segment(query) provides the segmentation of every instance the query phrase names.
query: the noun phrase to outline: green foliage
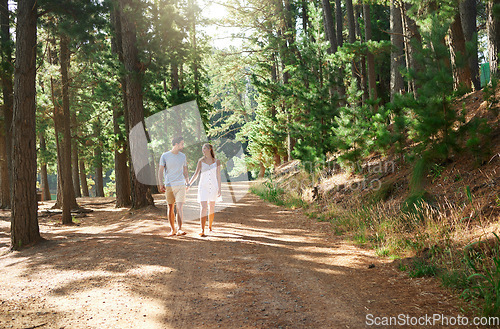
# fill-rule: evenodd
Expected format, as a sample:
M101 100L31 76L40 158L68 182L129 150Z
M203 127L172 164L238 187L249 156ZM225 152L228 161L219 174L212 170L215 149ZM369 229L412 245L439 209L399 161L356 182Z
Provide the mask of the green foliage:
M451 127L463 119L458 117L456 111L452 108L453 86L453 77L449 63L449 48L441 42L446 34L448 27L443 27L438 21L433 21L431 32L423 34L424 44L418 50L418 58L421 68L418 72L409 72L418 86L417 93L418 97L410 100L414 118L408 133L412 141L417 144L413 149L414 154L423 154L423 158L430 161L447 159L453 149L457 149L457 132Z
M390 133L387 129L388 119L390 112L381 105L376 111L371 105L375 103L370 101L361 106L341 107L340 114L336 119L337 127L333 129L335 136L336 145L340 150L344 151L338 158L339 163L345 168L357 169L356 163L358 163L365 157L371 153L379 151L382 152L387 148L391 140Z
M444 168L441 164L437 163L435 163L431 166L430 173L430 174L432 178L432 182L434 182L441 177Z
M347 94L347 105L340 108L339 115L335 118L336 124L333 129L335 145L342 153L338 158L339 163L345 168L352 170L357 168L356 164L362 159L372 152L385 152L391 143L392 139L390 131L388 130L389 120L391 113L390 109L378 104L382 100L368 100L364 103L360 103L359 100L364 92L358 89L357 81L353 79L350 84ZM390 52L390 44L386 41L376 41L370 40L366 42L345 43L336 55L347 67L353 61L360 60L370 52L378 57L386 55Z

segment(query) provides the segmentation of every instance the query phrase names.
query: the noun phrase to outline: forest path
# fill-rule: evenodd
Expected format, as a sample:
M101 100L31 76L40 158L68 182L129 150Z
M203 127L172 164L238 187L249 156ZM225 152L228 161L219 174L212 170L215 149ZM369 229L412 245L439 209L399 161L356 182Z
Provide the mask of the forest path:
M115 209L110 205L94 206L95 211L81 220L78 226L61 226L53 219L40 219L41 233L48 241L23 251L8 253L8 222L5 211L0 213L0 311L0 328L290 328L365 328L368 313L377 316L395 316L402 314L418 317L435 314L454 316L458 315L457 299L448 296L433 279L410 279L387 260L376 257L373 251L353 246L334 234L329 223L320 223L306 217L301 212L282 208L267 203L248 193L237 203L216 213L214 232L203 238L198 237L198 221L186 221L183 229L189 234L181 237L167 237L168 229L160 194L156 196L159 206L133 212L126 209ZM80 204L95 202L95 199L80 199Z

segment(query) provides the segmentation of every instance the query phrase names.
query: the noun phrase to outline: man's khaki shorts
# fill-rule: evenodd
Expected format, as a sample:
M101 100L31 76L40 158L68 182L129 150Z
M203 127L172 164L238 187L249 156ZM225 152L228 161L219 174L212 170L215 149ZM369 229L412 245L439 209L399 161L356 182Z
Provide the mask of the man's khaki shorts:
M186 198L186 187L185 185L182 185L178 186L166 186L166 190L165 192L167 204L182 203L184 203Z

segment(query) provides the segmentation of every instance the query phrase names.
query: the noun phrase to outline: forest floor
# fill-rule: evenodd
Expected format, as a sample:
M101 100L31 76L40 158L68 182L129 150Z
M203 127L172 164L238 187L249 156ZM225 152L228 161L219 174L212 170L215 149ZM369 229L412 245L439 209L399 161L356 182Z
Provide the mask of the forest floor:
M156 206L138 211L114 208L113 203L111 198L77 199L80 205L94 211L76 219L74 226L61 226L59 215L40 217L40 229L44 242L21 251L9 252L9 212L0 210L0 328L361 328L368 327L365 320L377 317L399 316L421 317L437 314L454 318L460 313L460 300L439 287L438 280L431 278L410 278L389 259L377 257L374 251L360 248L334 234L330 223L319 222L304 215L302 210L291 210L268 204L252 194L247 194L236 203L227 205L216 214L214 230L205 237L198 237L199 225L194 215L182 226L188 235L167 237L169 230L165 214L165 203L163 195L155 195ZM187 212L197 212L194 194L190 192ZM40 204L41 209L51 207L50 201Z

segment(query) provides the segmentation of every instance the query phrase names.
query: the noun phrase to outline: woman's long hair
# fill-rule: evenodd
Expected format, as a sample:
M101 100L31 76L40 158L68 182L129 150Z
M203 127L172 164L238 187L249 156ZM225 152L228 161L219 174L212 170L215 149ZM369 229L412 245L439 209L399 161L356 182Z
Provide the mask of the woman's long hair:
M211 144L207 143L206 143L202 146L204 147L208 147L210 151L210 153L213 159L215 159L215 155L214 153L213 146Z

